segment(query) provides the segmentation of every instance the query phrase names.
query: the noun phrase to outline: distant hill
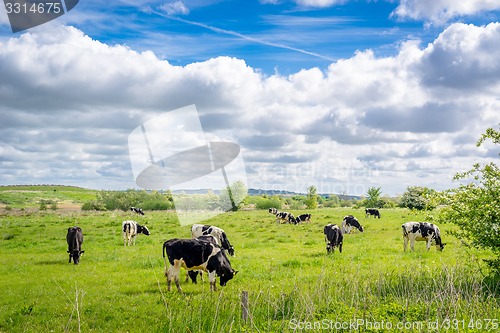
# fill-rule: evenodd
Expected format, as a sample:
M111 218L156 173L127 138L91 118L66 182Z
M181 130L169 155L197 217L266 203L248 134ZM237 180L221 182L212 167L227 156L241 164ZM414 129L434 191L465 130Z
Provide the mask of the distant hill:
M255 189L252 188L248 189L248 194L252 196L264 195L273 196L275 195L280 196L284 196L307 195L304 193L299 193L290 191L280 190L271 190ZM340 194L334 194L337 196L342 200L359 200L362 198L359 196ZM318 194L322 197L327 198L331 196L333 194Z

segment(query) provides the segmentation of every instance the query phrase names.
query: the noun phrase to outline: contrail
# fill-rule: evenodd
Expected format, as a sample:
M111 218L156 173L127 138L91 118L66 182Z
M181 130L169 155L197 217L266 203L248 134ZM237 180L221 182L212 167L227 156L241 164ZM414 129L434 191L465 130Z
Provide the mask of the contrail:
M188 24L201 27L215 32L238 37L242 39L256 43L273 47L280 48L293 51L331 61L335 61L335 59L320 54L297 48L278 43L269 42L264 40L244 35L234 31L222 29L201 23L193 21L186 20L181 18L164 14L160 12L154 11L150 12L166 18Z

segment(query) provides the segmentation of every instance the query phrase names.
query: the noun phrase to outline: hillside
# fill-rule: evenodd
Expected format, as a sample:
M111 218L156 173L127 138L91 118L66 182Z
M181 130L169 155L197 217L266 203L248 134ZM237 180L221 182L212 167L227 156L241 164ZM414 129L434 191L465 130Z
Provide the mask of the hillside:
M23 208L27 208L38 207L42 201L49 202L56 202L59 209L63 209L73 207L80 207L83 202L95 199L97 190L92 190L79 187L59 185L10 185L8 186L0 186L0 207Z

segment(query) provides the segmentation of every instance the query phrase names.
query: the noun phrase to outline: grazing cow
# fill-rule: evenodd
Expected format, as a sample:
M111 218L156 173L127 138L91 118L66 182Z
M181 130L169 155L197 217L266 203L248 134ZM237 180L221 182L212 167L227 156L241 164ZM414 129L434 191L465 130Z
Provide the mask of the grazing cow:
M442 251L445 245L442 241L439 227L431 223L425 222L407 222L402 225L402 229L404 242L404 251L406 251L407 245L409 240L411 250L414 250L414 245L415 241L427 241L427 250L429 250L432 244L436 246L437 250Z
M213 235L218 245L228 252L232 256L234 256L234 249L230 243L228 239L224 230L220 228L213 226L197 224L193 224L191 230L192 238L197 238L203 235Z
M294 215L290 213L286 212L280 212L275 208L269 208L269 213L275 215L276 217L276 223L281 223L279 222L284 221L286 223L296 223Z
M204 281L203 277L202 270L187 270L186 283L190 278L192 282L192 283L196 284L197 282L197 278L198 274L199 274L202 280L203 281ZM219 245L217 242L216 238L212 235L202 235L195 238L197 239L207 241L213 244Z
M371 215L375 216L373 217L378 217L380 219L381 216L379 210L377 209L370 208L366 208L365 211L365 218Z
M302 222L306 222L309 223L311 219L311 214L301 214L295 218L295 224L298 224Z
M82 230L79 226L69 227L67 233L67 239L68 249L67 253L69 253L69 263L71 263L72 258L74 263L76 266L79 262L81 254L85 252L81 250L81 246L83 242L83 235Z
M227 257L224 250L219 246L208 241L197 239L172 239L167 241L163 245L163 255L165 263L165 275L167 279L168 290L171 291L171 281L174 280L177 286L178 292L182 292L179 281L180 268L182 267L188 270L202 270L209 273L210 291L216 291L216 277L220 276L220 285L225 286L227 282L233 278L237 271L233 270ZM165 253L171 266L167 269L166 258Z
M343 233L351 234L350 233L352 227L358 228L357 229L361 232L363 232L364 231L358 220L352 215L347 215L349 216L345 216L342 222L342 229Z
M283 220L284 222L285 223L295 223L295 219L294 215L288 212L277 212L276 215L276 223L282 223Z
M132 207L131 206L130 211L131 211L136 213L140 215L145 215L142 208Z
M334 248L338 246L340 254L342 252L342 248L343 238L342 232L339 227L335 224L329 224L324 227L324 231L326 244L327 253L334 252Z
M122 222L122 227L124 242L124 246L128 245L132 245L135 244L135 239L137 235L141 233L147 235L147 236L151 235L149 230L146 226L142 226L137 223L137 222L129 220Z

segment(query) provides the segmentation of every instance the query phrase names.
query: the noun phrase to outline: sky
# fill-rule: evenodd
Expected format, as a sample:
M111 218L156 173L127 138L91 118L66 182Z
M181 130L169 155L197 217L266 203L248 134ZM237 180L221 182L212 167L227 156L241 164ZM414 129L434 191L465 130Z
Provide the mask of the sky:
M116 190L141 187L136 183L138 172L148 167L148 158L165 159L179 170L185 168L177 153L199 147L199 139L236 144L240 149L236 166L226 165L229 176L243 170L247 188L304 192L312 185L321 193L364 195L370 187L380 187L384 195L397 196L413 185L442 190L458 186L452 177L475 164L498 160L498 147L488 143L478 148L475 143L488 127L500 127L500 1L494 0L259 0L235 1L213 0L171 1L126 0L106 1L82 0L70 12L50 22L13 34L4 6L0 6L0 185L23 184L57 184ZM155 124L165 132L143 146L145 153L141 162L132 154L131 133L148 133L145 124ZM176 129L164 122L178 110L194 110L198 117L175 118ZM179 131L180 119L190 119L194 135ZM201 177L195 186L210 187Z

